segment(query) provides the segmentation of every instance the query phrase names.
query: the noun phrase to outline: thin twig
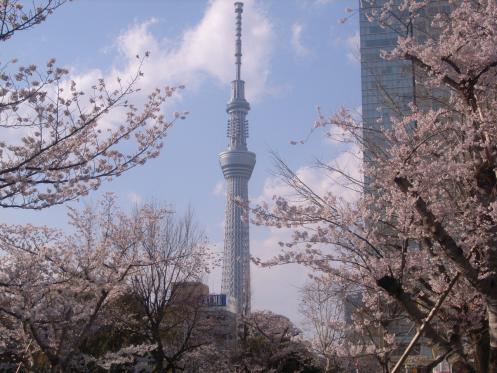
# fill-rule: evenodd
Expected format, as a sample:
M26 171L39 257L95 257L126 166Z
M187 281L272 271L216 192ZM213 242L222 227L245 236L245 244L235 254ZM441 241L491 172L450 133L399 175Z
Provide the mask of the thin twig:
M28 351L30 346L32 342L32 340L31 338L27 346L23 352L23 355ZM19 373L21 367L23 363L24 362L20 361L15 372L15 373Z

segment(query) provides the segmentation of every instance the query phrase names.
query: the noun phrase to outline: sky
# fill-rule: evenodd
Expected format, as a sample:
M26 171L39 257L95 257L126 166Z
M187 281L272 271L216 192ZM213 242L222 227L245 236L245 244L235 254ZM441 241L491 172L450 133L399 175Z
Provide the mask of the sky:
M116 192L124 209L152 200L163 201L182 214L190 205L194 210L198 223L205 231L213 250L223 252L225 198L224 182L217 155L226 148L227 115L225 109L230 96L230 83L234 78L234 9L232 0L76 0L61 7L43 23L28 31L21 32L2 45L2 59L18 58L20 64L43 64L54 56L58 64L68 68L71 76L81 88L88 88L100 77L130 76L136 69L135 55L151 51L143 68L144 76L139 84L144 94L158 87L183 84L187 87L163 109L169 118L174 111L189 111L186 120L176 123L170 130L160 156L106 184L88 197L71 203L72 206L97 201L100 194L107 192ZM322 192L334 186L310 166L316 158L329 162L337 162L347 169L354 170L354 160L343 146L326 138L323 133L314 132L304 144L293 146L290 142L306 138L317 117L317 106L329 116L343 106L360 110L360 67L358 59L358 15L347 13L346 8L357 9L357 0L246 0L243 14L242 79L246 81L247 98L250 103L248 148L257 154L257 163L249 184L249 197L253 203L271 200L273 195L287 193L286 187L274 174L274 161L270 152L276 152L313 187ZM298 312L299 290L307 280L306 269L294 264L267 269L252 266L252 310L265 309L285 315L300 325L301 317ZM0 211L0 222L45 224L55 227L66 227L66 207L58 206L37 212L18 210ZM279 253L278 242L288 236L288 232L251 225L251 254L266 259ZM206 279L212 293L220 292L220 271L215 271ZM108 120L119 121L119 116L113 115ZM143 102L143 97L136 96L137 103ZM339 21L348 16L348 23Z

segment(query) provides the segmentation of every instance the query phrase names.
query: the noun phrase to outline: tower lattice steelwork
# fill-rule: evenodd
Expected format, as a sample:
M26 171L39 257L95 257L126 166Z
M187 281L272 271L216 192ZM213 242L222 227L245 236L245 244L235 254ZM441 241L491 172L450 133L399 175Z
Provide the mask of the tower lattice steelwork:
M225 234L222 291L236 302L237 313L246 314L250 312L250 262L249 239L249 224L246 219L242 219L243 211L242 204L248 201L248 182L253 170L256 160L255 154L247 150L248 124L246 117L251 105L245 100L244 82L241 78L241 18L244 5L240 2L235 2L236 22L236 50L235 54L236 78L232 83L232 96L227 106L227 112L229 117L227 130L228 144L227 150L219 154L220 163L227 185L227 199L225 217Z

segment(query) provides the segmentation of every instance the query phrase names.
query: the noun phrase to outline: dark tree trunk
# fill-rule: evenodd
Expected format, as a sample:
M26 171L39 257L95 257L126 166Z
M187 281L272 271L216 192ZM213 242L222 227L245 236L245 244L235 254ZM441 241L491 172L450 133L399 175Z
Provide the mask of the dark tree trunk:
M475 364L475 368L478 373L488 373L489 349L489 342L490 344L488 329L485 324L485 326L477 330L473 333L471 337L472 341L475 351L474 356Z
M489 328L489 337L490 343L488 363L488 373L497 373L497 295L491 299L487 298L487 308Z

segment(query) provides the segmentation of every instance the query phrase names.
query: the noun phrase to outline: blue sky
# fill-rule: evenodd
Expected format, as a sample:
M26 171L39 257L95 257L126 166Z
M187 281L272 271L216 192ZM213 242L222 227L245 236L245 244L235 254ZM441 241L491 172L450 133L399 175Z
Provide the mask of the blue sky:
M102 192L113 191L119 195L121 203L125 208L137 202L154 199L173 204L179 213L190 205L194 208L199 223L205 230L215 250L222 251L224 204L223 179L216 155L226 148L226 104L230 95L230 82L234 76L234 17L233 0L79 0L61 7L44 23L29 31L20 33L3 45L2 59L18 58L21 64L36 63L42 65L51 57L57 58L58 64L69 68L72 76L84 86L98 77L129 74L133 67L133 55L150 49L151 55L144 68L145 76L141 83L144 92L169 84L186 84L186 90L165 108L166 113L189 111L190 115L171 129L161 156L107 184L88 198L94 202ZM345 8L357 8L357 0L246 0L243 21L243 54L242 77L245 81L252 109L249 113L249 149L257 154L257 163L248 189L253 201L271 198L273 193L286 191L271 173L273 162L269 151L276 151L318 189L325 190L328 185L314 170L306 168L316 157L328 161L338 158L346 163L342 147L315 133L304 145L292 146L288 142L306 137L316 117L316 105L320 106L323 112L331 114L342 105L357 108L360 104L360 68L357 59L358 30L357 17L353 15L345 25L338 22L347 15ZM306 277L304 269L294 266L267 270L256 268L252 269L253 309L269 309L286 315L298 322L298 287L303 285ZM65 226L65 207L56 207L39 212L13 210L0 212L2 221L13 223L29 222L54 226ZM261 227L251 227L251 248L254 255L268 257L278 252L278 242L285 234ZM220 279L217 273L210 275L208 282L213 292L220 291Z

